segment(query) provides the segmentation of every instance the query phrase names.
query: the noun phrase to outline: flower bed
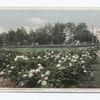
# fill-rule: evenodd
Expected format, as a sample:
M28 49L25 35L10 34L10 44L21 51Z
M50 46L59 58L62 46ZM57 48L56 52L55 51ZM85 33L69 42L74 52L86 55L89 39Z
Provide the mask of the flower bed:
M93 71L91 65L94 64L97 56L96 55L96 51L92 48L85 48L81 49L70 49L56 50L58 49L52 50L47 50L33 51L33 53L23 53L4 49L0 50L0 77L7 78L8 78L13 82L15 82L15 87L34 88L59 88L76 87L80 87L80 84L83 84L83 86L85 82L89 82L93 76Z

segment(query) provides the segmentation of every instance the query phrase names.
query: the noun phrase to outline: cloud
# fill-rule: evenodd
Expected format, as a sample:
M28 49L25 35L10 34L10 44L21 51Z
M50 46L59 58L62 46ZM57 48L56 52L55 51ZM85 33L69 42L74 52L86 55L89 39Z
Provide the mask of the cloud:
M30 21L33 26L38 27L43 26L47 23L46 20L43 19L39 17L34 17L30 18Z
M47 24L47 21L39 17L33 17L29 18L24 26L27 32L29 32L32 28L35 32L35 30L44 26Z
M15 30L19 27L20 29L20 27L24 27L28 33L29 33L29 32L31 29L35 31L35 30L44 26L47 24L47 21L39 17L32 17L25 19L22 24L10 26L7 26L3 27L5 26L0 26L0 34L4 32L6 32L10 30L10 29Z
M10 30L15 30L16 32L17 27L6 27L0 26L0 34L4 32L8 32Z
M5 27L0 27L0 34L7 31L9 29L3 28Z

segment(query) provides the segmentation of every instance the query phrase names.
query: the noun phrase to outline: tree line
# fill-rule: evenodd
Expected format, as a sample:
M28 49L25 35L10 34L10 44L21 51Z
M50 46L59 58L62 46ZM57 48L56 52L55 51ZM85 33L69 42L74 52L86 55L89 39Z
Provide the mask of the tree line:
M0 44L1 46L5 45L9 46L14 45L14 46L19 45L34 45L38 44L41 45L58 44L68 44L72 43L76 41L80 41L81 43L85 42L88 43L92 43L92 41L99 43L97 42L99 42L96 36L93 35L93 33L91 33L88 29L87 25L84 23L80 23L77 25L73 24L75 23L70 22L65 24L63 23L55 23L54 25L48 24L43 27L40 28L35 31L31 29L29 33L26 31L24 27L19 28L18 27L16 31L14 30L9 30L8 32L4 32L0 34Z

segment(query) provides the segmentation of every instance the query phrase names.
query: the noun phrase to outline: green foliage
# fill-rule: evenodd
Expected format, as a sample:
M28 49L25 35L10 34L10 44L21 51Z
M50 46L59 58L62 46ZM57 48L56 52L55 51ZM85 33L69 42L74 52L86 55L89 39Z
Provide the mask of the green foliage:
M94 48L84 48L82 49L70 49L56 50L58 49L52 50L47 50L33 51L33 53L24 53L2 49L1 51L0 49L0 77L7 78L8 78L16 84L16 87L35 88L43 87L47 88L66 88L75 86L76 87L80 87L80 84L84 84L83 85L88 82L90 82L91 78L93 77L93 73L92 69L91 64L94 64L97 56L96 57L96 52Z
M64 24L56 23L54 27L53 28L52 34L53 36L53 43L56 44L63 44L65 41L65 37L66 37L64 32L65 26Z
M6 33L5 31L4 33L0 34L0 45L3 46L15 46L32 45L38 44L40 45L57 44L63 44L65 43L69 44L75 42L77 40L81 42L81 43L85 42L89 43L93 43L91 42L94 41L94 43L99 43L99 42L96 36L93 35L88 29L87 25L84 23L80 23L77 25L71 22L69 22L64 24L62 23L55 23L55 24L51 26L52 25L48 24L42 27L35 30L33 30L31 29L28 33L24 27L19 28L18 27L16 31L12 30L10 30Z

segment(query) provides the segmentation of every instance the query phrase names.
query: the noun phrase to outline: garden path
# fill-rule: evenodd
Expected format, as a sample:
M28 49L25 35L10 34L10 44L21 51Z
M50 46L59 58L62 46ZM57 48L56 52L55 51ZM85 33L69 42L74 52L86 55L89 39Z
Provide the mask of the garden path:
M93 67L94 71L94 77L93 84L92 82L93 87L98 88L100 88L100 49L97 53L98 56L97 61L97 62L98 63L93 66L94 68Z

